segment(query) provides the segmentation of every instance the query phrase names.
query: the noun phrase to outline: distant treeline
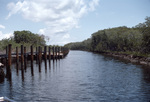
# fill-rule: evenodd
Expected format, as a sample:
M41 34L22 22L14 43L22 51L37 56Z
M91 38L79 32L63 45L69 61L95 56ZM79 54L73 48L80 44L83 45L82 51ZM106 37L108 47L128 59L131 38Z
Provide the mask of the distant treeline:
M86 50L96 52L124 52L137 53L150 54L150 17L146 17L144 23L140 23L134 27L130 28L129 28L125 26L100 30L99 31L92 34L91 38L88 39L81 42L70 43L65 45L67 47L73 50Z

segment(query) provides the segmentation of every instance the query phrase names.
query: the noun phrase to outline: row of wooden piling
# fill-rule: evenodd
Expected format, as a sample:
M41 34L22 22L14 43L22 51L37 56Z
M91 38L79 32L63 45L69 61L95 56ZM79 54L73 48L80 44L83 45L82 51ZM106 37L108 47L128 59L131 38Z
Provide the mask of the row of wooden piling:
M21 44L21 48L20 52L19 54L18 47L16 47L16 52L14 53L12 53L12 46L10 43L6 48L6 54L2 57L5 57L6 61L6 77L11 79L11 69L12 57L14 60L14 57L16 62L17 66L20 60L21 63L21 67L22 75L24 74L24 67L26 67L26 59L32 60L31 61L31 72L33 75L33 60L34 60L38 61L39 65L39 73L40 71L41 63L42 59L47 60L47 59L51 60L51 59L55 60L56 58L56 60L62 58L68 54L69 50L65 49L67 48L59 47L51 47L53 48L45 46L44 47L44 51L42 51L42 47L41 46L37 47L36 46L36 50L34 53L33 46L30 46L30 52L27 52L26 49L27 48L22 45ZM47 50L48 47L48 52Z

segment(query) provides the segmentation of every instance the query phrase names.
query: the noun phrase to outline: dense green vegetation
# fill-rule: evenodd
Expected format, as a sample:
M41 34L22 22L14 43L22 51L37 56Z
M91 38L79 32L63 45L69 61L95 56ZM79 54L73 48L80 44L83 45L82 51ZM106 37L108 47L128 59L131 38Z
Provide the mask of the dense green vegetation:
M29 31L15 31L14 34L14 41L17 43L30 43L31 44L44 46L46 42L44 38L44 35L41 35L35 34Z
M65 45L67 47L73 50L86 50L96 52L120 52L142 54L150 54L150 17L146 17L145 22L137 25L135 27L129 28L125 26L100 30L99 31L92 34L91 38L88 39L81 42L70 43Z
M6 48L6 47L8 44L12 44L12 48L14 49L16 49L14 48L18 46L19 48L22 43L24 46L31 46L29 45L38 46L45 46L46 44L45 37L46 36L42 35L35 34L29 31L24 31L26 30L22 31L14 31L14 36L10 38L6 39L4 39L0 40L0 49L1 51Z

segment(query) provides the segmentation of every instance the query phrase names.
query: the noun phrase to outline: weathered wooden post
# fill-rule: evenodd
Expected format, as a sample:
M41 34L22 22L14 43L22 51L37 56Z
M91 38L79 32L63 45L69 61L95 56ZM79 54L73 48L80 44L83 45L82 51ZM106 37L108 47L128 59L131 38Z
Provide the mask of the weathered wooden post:
M38 47L36 47L36 56L35 54L36 58L36 63L38 60Z
M47 72L47 46L45 46L44 49L44 54L45 66L45 72Z
M55 47L53 47L53 61L55 58Z
M60 60L60 47L58 47L58 57Z
M34 75L33 64L33 46L31 46L31 71L32 77Z
M58 54L57 56L58 49L57 48L59 47L55 47L56 59L57 61Z
M47 60L47 46L45 46L44 49L44 59Z
M61 47L59 47L59 58L61 58Z
M49 54L48 57L49 55L49 60L51 60L51 47L49 47Z
M18 65L19 61L19 56L18 51L18 47L16 47L16 62Z
M41 53L41 47L39 45L39 49L38 58L40 62L41 60L41 56L42 58Z
M5 65L6 63L6 67L8 67L8 46L6 46L6 54L5 58L6 62Z
M33 57L33 46L31 46L31 59L32 63L34 58Z
M62 47L61 49L62 55L62 59L64 56L64 47Z
M24 47L24 67L26 72L26 66L27 68L26 64L27 60L26 51L26 47Z
M9 44L8 47L8 64L7 68L6 77L11 80L11 46L13 45Z
M61 52L61 46L60 49L60 58L62 58L61 54L62 50Z
M24 48L22 44L21 47L21 70L22 76L22 80L24 80Z
M21 69L24 70L24 66L23 68L24 62L24 48L22 44L21 46Z
M58 54L57 56L58 49L57 48L59 47L55 47L55 52L56 58L55 56L56 60L57 61Z
M49 45L48 50L49 48L48 53L49 64L49 68L51 68L51 47Z
M57 59L59 59L59 47L57 47Z
M39 45L39 51L38 55L39 63L39 72L41 72L41 47Z
M42 46L41 49L41 63L43 58Z
M8 65L10 69L11 63L11 46L13 45L9 44L8 47Z
M4 70L0 68L0 83L3 82L4 82L5 76ZM1 64L0 66L1 68Z
M18 47L16 47L16 65L17 73L18 75L18 70L19 60Z

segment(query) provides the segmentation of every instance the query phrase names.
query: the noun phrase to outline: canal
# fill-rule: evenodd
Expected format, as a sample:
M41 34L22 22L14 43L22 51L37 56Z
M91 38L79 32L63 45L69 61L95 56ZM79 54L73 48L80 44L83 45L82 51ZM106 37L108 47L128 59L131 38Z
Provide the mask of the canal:
M12 80L6 80L0 84L0 97L5 96L18 102L37 102L35 101L44 102L150 102L150 68L139 65L134 65L125 61L121 61L115 58L102 55L89 52L81 51L70 51L68 55L64 59L47 61L45 64L44 60L41 64L41 72L39 72L39 65L34 61L33 67L34 73L31 73L31 65L29 60L27 63L27 67L23 77L20 70L17 73L16 68L16 64L11 65L12 71ZM19 67L20 68L20 64Z

